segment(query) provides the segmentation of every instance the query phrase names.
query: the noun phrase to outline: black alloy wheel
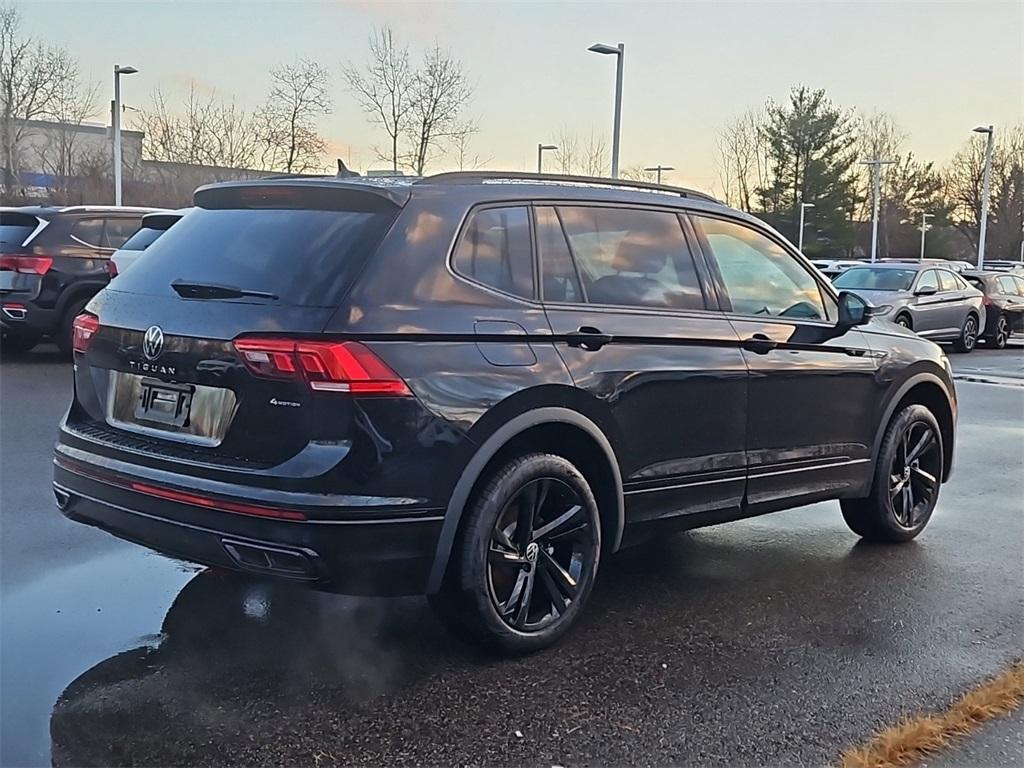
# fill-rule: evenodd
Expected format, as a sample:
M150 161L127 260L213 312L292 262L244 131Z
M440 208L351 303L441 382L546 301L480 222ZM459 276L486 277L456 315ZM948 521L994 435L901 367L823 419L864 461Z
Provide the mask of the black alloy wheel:
M976 345L978 336L978 321L974 314L969 314L965 320L959 337L954 343L954 347L958 352L969 353L974 349Z
M889 501L895 521L905 529L913 530L926 512L930 511L938 491L942 464L939 441L931 425L921 421L914 421L903 432L898 448L893 454L889 476Z
M991 345L997 349L1004 349L1008 342L1010 335L1010 326L1006 315L1000 314L996 321L996 327L990 339Z
M558 478L544 477L527 482L507 503L494 524L488 551L488 589L494 608L509 627L521 632L536 632L556 622L571 606L578 594L581 582L588 576L594 565L597 540L580 493Z

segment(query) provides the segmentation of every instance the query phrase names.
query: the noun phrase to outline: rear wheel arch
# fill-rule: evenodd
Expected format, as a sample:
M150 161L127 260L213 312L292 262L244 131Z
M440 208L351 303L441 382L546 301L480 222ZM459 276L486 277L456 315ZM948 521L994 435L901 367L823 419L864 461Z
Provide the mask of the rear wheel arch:
M624 501L621 474L614 450L601 429L588 417L569 408L553 406L536 408L512 418L492 433L480 446L463 471L450 497L427 585L428 594L437 592L445 576L463 517L463 512L473 493L494 469L520 454L541 451L561 456L573 463L586 478L597 500L601 519L605 552L615 552L621 542L624 525Z

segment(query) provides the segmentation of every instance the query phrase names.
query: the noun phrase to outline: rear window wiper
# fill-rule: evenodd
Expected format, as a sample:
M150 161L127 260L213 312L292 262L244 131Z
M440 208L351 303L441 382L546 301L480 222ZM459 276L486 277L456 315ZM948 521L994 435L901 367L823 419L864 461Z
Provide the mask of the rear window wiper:
M186 282L178 280L171 283L171 287L183 298L196 299L224 299L250 297L264 298L271 300L278 300L280 296L267 292L243 289L235 286Z

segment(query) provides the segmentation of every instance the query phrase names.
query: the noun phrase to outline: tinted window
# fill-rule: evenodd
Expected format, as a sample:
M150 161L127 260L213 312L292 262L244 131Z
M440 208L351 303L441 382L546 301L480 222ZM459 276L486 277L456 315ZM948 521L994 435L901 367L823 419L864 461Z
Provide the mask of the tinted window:
M686 243L678 217L674 213L632 209L589 207L559 207L558 211L578 269L587 301L598 304L686 309L703 309L705 305L692 257Z
M110 218L106 220L105 241L105 246L111 248L120 248L138 229L140 225L140 219Z
M118 291L178 296L169 285L175 281L222 285L276 294L279 303L306 306L336 306L352 274L362 263L362 257L371 252L395 216L391 212L335 211L299 209L196 209L177 223L148 248L145 260L119 277L115 287Z
M166 230L146 227L143 227L133 234L121 247L124 250L139 251L143 251L159 238Z
M811 274L790 254L774 241L748 227L718 219L700 218L699 222L713 253L734 311L746 314L757 314L798 318L827 319L828 315L825 308L820 287Z
M939 270L938 273L940 285L942 291L956 291L962 289L953 274L944 270Z
M909 290L918 271L911 269L903 269L860 267L855 267L846 271L834 280L834 285L839 288L851 290L903 291Z
M15 248L20 247L38 225L38 220L34 216L18 213L5 213L0 213L0 249Z
M536 212L537 238L540 254L542 273L543 298L549 301L582 302L583 297L578 276L575 269L559 218L553 207L537 207Z
M929 270L923 273L915 289L919 291L924 288L932 288L939 289L939 284L937 274L934 270Z
M99 248L102 243L104 220L100 218L85 218L77 221L72 226L71 233L72 237L84 244Z
M1017 293L1017 288L1013 277L1009 276L999 276L996 281L999 293L1003 294L1016 295Z
M473 213L455 252L454 261L455 269L462 274L484 284L505 292L528 298L534 296L532 253L527 209L523 207L509 207L478 210Z

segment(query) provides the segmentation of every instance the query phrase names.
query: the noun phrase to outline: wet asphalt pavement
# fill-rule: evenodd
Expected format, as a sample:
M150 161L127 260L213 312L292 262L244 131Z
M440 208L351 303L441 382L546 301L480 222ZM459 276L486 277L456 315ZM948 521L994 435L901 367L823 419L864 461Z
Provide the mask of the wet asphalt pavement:
M962 691L1024 655L1024 349L952 357L957 369L983 368L990 383L960 381L961 416L956 469L927 531L914 543L896 547L863 544L846 529L834 502L685 534L622 554L606 562L581 624L560 647L511 662L487 657L446 636L423 600L347 598L252 582L178 563L65 519L55 509L49 489L51 443L70 388L68 366L46 351L0 364L0 762L3 766L147 764L618 764L791 765L824 764L877 728L918 710L941 708Z

